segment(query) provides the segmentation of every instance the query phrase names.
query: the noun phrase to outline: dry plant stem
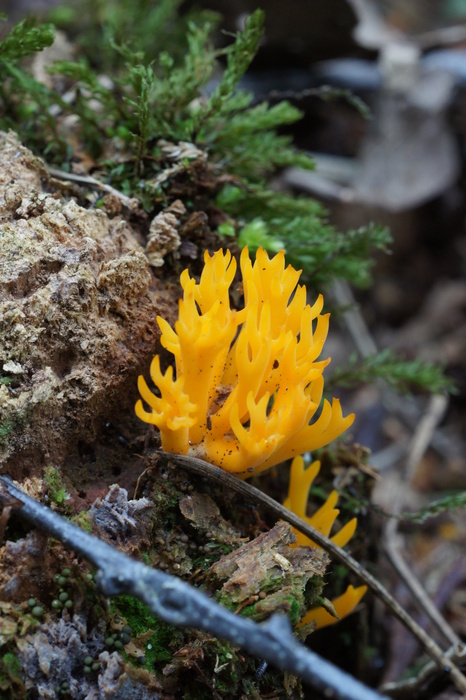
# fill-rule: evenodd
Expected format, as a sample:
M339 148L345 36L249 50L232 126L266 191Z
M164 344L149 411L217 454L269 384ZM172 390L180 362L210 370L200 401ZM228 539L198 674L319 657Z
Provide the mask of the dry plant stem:
M416 45L425 50L433 47L437 48L441 46L449 46L457 44L462 44L466 39L466 27L463 25L455 25L450 27L440 27L420 35L414 39Z
M11 502L11 495L22 503L21 507L13 507L16 513L40 530L57 539L91 562L98 570L96 582L102 593L107 596L126 594L135 596L147 605L153 613L169 624L179 627L191 627L208 632L227 640L254 655L298 677L328 698L339 700L379 700L386 697L367 687L303 646L294 638L287 616L274 614L267 622L260 624L236 615L214 602L206 595L180 579L147 566L129 557L81 529L21 491L9 477L0 476L0 504Z
M452 644L460 645L461 641L429 597L424 589L402 556L402 541L397 535L398 519L394 518L389 520L385 529L385 549L390 561L399 575L403 579L414 598L446 639ZM435 430L443 417L448 406L448 397L444 395L433 395L430 400L425 412L419 420L409 446L406 461L404 480L409 484L419 463L432 440ZM333 291L335 300L343 306L351 307L345 314L345 320L348 330L359 353L363 358L377 353L377 347L370 333L360 312L349 285L346 281L338 280L334 284ZM401 504L398 500L391 509L394 515L400 514ZM392 401L390 392L384 391L385 400Z
M386 525L384 537L384 548L391 563L405 583L414 598L448 642L460 649L461 641L430 598L402 555L403 547L403 539L398 533L398 518L392 518ZM432 435L443 416L448 405L447 396L437 395L431 398L426 411L419 422L412 439L404 472L404 480L409 484L412 480L416 469L431 441ZM401 504L398 500L392 508L392 513L397 516L401 509Z
M377 347L368 329L349 285L345 280L335 280L332 288L332 292L335 302L343 307L348 307L345 311L343 318L348 331L359 354L364 358L377 354Z
M461 640L445 619L428 595L422 585L412 571L401 554L403 547L403 538L396 534L392 534L385 542L384 549L390 562L404 582L415 600L426 613L432 622L447 641L454 645L457 649L461 648L462 644Z
M381 691L389 694L390 697L402 700L411 700L415 693L422 690L426 692L429 684L439 677L439 671L437 665L432 661L424 665L416 677L397 682L392 682L384 684ZM461 664L465 662L466 658L466 648L463 644L459 650L456 646L446 651L445 655L456 663Z
M220 468L198 459L183 455L170 454L159 451L160 457L169 464L178 465L192 472L210 479L220 484L225 488L229 488L250 501L256 502L266 507L276 517L285 520L315 542L330 554L342 563L372 589L379 599L383 601L401 622L418 640L424 649L444 672L449 674L457 689L466 694L466 678L459 669L444 653L436 643L398 603L385 587L352 557L300 518L270 497L254 487Z
M410 483L413 478L418 465L430 444L435 430L444 416L449 403L447 395L435 395L430 398L429 403L425 412L417 425L411 441L404 471L405 480Z
M53 168L49 168L48 171L51 176L61 180L73 182L86 185L103 190L108 193L116 197L126 206L131 209L134 209L138 201L129 197L107 184L101 182L91 176L83 176L63 171Z

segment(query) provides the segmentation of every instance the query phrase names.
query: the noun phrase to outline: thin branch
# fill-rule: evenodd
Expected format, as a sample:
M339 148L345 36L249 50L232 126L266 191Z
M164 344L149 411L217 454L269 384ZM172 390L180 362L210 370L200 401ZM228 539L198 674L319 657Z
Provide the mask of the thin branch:
M454 630L449 624L430 597L401 554L404 542L403 538L399 534L394 534L384 543L384 549L390 562L409 590L414 599L447 641L458 649L462 646L461 640Z
M455 664L448 658L437 644L399 604L383 585L352 557L326 537L292 512L287 509L263 492L222 469L201 460L184 455L170 454L158 451L159 456L169 464L178 465L194 473L208 478L221 484L225 488L230 488L237 493L251 501L259 503L267 508L275 517L285 520L316 543L343 564L369 586L378 598L384 602L407 629L414 635L425 650L443 671L450 674L451 680L461 692L466 693L466 678Z
M404 469L405 473L405 480L410 483L420 462L429 446L433 438L436 429L440 423L448 407L449 401L448 396L443 394L431 396L428 406L418 423L411 441Z
M0 476L0 502L11 503L11 496L22 502L21 508L14 506L15 512L39 529L56 538L90 561L98 570L96 582L103 594L107 596L126 594L134 596L146 604L153 613L169 624L179 627L190 627L206 631L241 647L251 654L263 659L283 670L297 676L327 697L337 700L380 700L386 697L367 687L338 668L309 650L294 638L287 616L274 614L267 622L260 624L234 614L211 600L208 596L181 580L152 568L134 560L76 526L50 509L28 496L16 486L9 477Z
M91 176L83 176L63 171L53 168L48 168L48 171L51 176L61 180L75 182L79 184L88 185L94 188L100 189L118 198L123 204L125 206L132 210L136 208L138 204L138 200L134 198L129 197L107 184L102 182Z
M366 358L371 356L377 354L377 347L361 313L359 306L356 301L349 284L346 280L339 280L333 281L332 292L335 302L346 309L343 316L343 320L355 346L361 357Z
M398 518L390 519L385 527L384 540L384 548L391 563L411 593L414 599L449 643L454 644L458 649L461 645L461 640L435 605L402 555L404 540L398 532ZM448 398L443 395L436 395L431 397L427 409L418 424L412 438L404 469L403 480L409 485L413 478L418 465L426 451L430 443L435 430L442 419L448 405ZM401 504L399 499L393 504L392 511L395 516L401 512Z
M431 661L424 665L417 676L397 682L391 682L384 684L381 690L387 693L393 698L401 700L412 700L421 690L425 694L429 688L429 686L439 678L439 670L435 662ZM458 664L464 664L466 659L466 647L463 643L459 649L456 645L444 652L446 656Z
M439 27L412 38L413 43L417 45L424 50L458 44L462 44L466 39L466 27L462 24L446 27Z

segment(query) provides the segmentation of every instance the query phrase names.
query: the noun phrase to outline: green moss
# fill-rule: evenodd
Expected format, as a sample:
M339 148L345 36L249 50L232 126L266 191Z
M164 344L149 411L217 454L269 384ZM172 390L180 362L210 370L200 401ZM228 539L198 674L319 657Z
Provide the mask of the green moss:
M309 579L306 585L304 593L304 605L306 609L309 609L317 606L319 598L320 597L325 584L323 579L318 576L314 576Z
M15 427L16 423L13 417L7 416L3 420L0 424L0 445L4 444L8 436L13 430Z
M147 552L142 552L141 555L141 561L145 564L149 566L153 565L152 564L150 556Z
M63 506L70 496L67 492L57 468L50 466L44 469L44 479L46 484L49 497L52 503L58 506Z
M290 608L288 613L291 625L296 625L300 621L303 612L301 603L295 598L290 598Z
M174 643L175 649L182 646L183 633L155 617L145 605L135 598L127 595L121 595L111 599L111 611L124 618L132 629L132 636L137 637L150 631L154 632L145 641L144 654L147 660L146 669L153 671L154 664L171 660L173 654L169 648Z
M151 494L151 499L155 506L154 528L160 528L163 530L173 530L179 521L179 501L181 497L185 496L184 492L177 488L173 480L164 480L158 479L156 485Z
M92 525L90 516L88 511L83 510L71 518L71 521L85 531L91 533L92 531Z
M12 652L7 652L0 659L0 696L1 700L21 700L26 697L26 690L21 675L21 665L19 659Z
M258 52L264 24L264 12L258 9L246 19L244 27L225 48L216 51L213 33L218 27L218 16L198 11L194 22L177 13L178 2L163 0L153 8L146 0L139 0L128 15L129 0L117 0L109 4L89 2L89 12L69 18L78 34L82 52L77 61L57 61L51 69L80 88L80 99L65 105L61 95L37 82L26 68L15 64L1 91L0 127L15 126L26 144L67 170L74 155L65 130L50 117L50 107L58 106L64 114L72 111L80 139L97 163L102 177L127 194L139 197L152 213L155 200L171 203L171 177L158 178L173 164L160 146L160 140L190 142L195 146L177 161L178 174L192 181L182 200L189 209L195 209L201 194L196 192L196 167L208 152L207 175L211 179L218 206L230 216L229 232L238 234L240 245L248 244L253 251L260 244L272 251L285 246L291 262L317 284L327 284L332 277L343 276L360 285L369 281L370 250L387 246L388 234L373 228L339 235L327 222L325 209L312 199L279 193L269 187L267 179L276 169L292 165L312 170L313 161L293 146L291 137L278 131L302 118L301 112L287 101L254 104L254 95L237 87ZM16 33L30 52L41 46L35 34L31 45L29 28L18 26ZM218 72L217 58L222 54L226 62L216 87L206 99L205 87ZM105 72L111 79L111 86L104 86L97 76L103 71L97 61L107 63ZM42 26L41 42L50 40L50 25ZM221 187L220 180L225 173L237 184ZM101 125L105 113L105 129Z
M2 660L3 670L10 675L18 675L21 670L21 665L18 659L13 653L8 653L3 656Z

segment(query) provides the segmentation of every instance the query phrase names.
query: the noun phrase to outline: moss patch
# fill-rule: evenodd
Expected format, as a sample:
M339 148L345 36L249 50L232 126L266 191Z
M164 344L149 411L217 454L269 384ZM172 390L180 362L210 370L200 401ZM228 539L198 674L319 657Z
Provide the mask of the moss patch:
M175 645L179 642L178 646L182 645L183 633L155 617L145 605L135 598L127 595L120 595L111 600L111 610L119 616L124 617L131 629L133 638L144 637L144 654L147 661L146 666L149 670L153 670L155 664L169 661L173 656L170 646Z
M70 495L63 484L61 477L57 469L53 466L49 466L44 471L44 478L48 493L51 502L58 506L63 506L70 497Z

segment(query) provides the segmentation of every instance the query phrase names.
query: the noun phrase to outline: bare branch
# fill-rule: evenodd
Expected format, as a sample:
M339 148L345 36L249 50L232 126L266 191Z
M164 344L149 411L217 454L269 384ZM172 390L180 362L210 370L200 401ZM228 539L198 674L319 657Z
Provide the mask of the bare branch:
M310 651L295 639L286 616L274 615L267 622L259 624L230 612L184 581L149 567L127 556L95 537L85 532L47 507L28 496L16 486L9 477L0 476L0 503L11 503L11 496L21 501L22 507L13 506L17 515L68 546L91 562L98 570L96 582L103 594L109 596L124 594L135 596L147 605L153 613L166 622L177 627L191 627L209 632L245 649L249 653L265 660L281 669L299 677L307 684L336 700L379 700L386 697L367 687L332 664Z
M384 548L390 562L406 585L415 600L446 639L458 649L461 645L461 640L431 599L402 554L404 550L404 539L398 532L398 518L390 519L385 527L384 540ZM418 424L412 439L403 472L403 477L406 484L410 485L418 465L429 446L435 430L442 419L448 406L448 397L443 395L433 395L430 400L427 409ZM400 498L392 506L392 514L399 515L401 508Z
M90 186L91 187L103 190L119 199L122 203L125 206L132 210L136 208L138 204L138 200L125 195L111 186L98 180L91 176L84 176L66 172L55 168L49 167L48 171L51 176L58 179Z

